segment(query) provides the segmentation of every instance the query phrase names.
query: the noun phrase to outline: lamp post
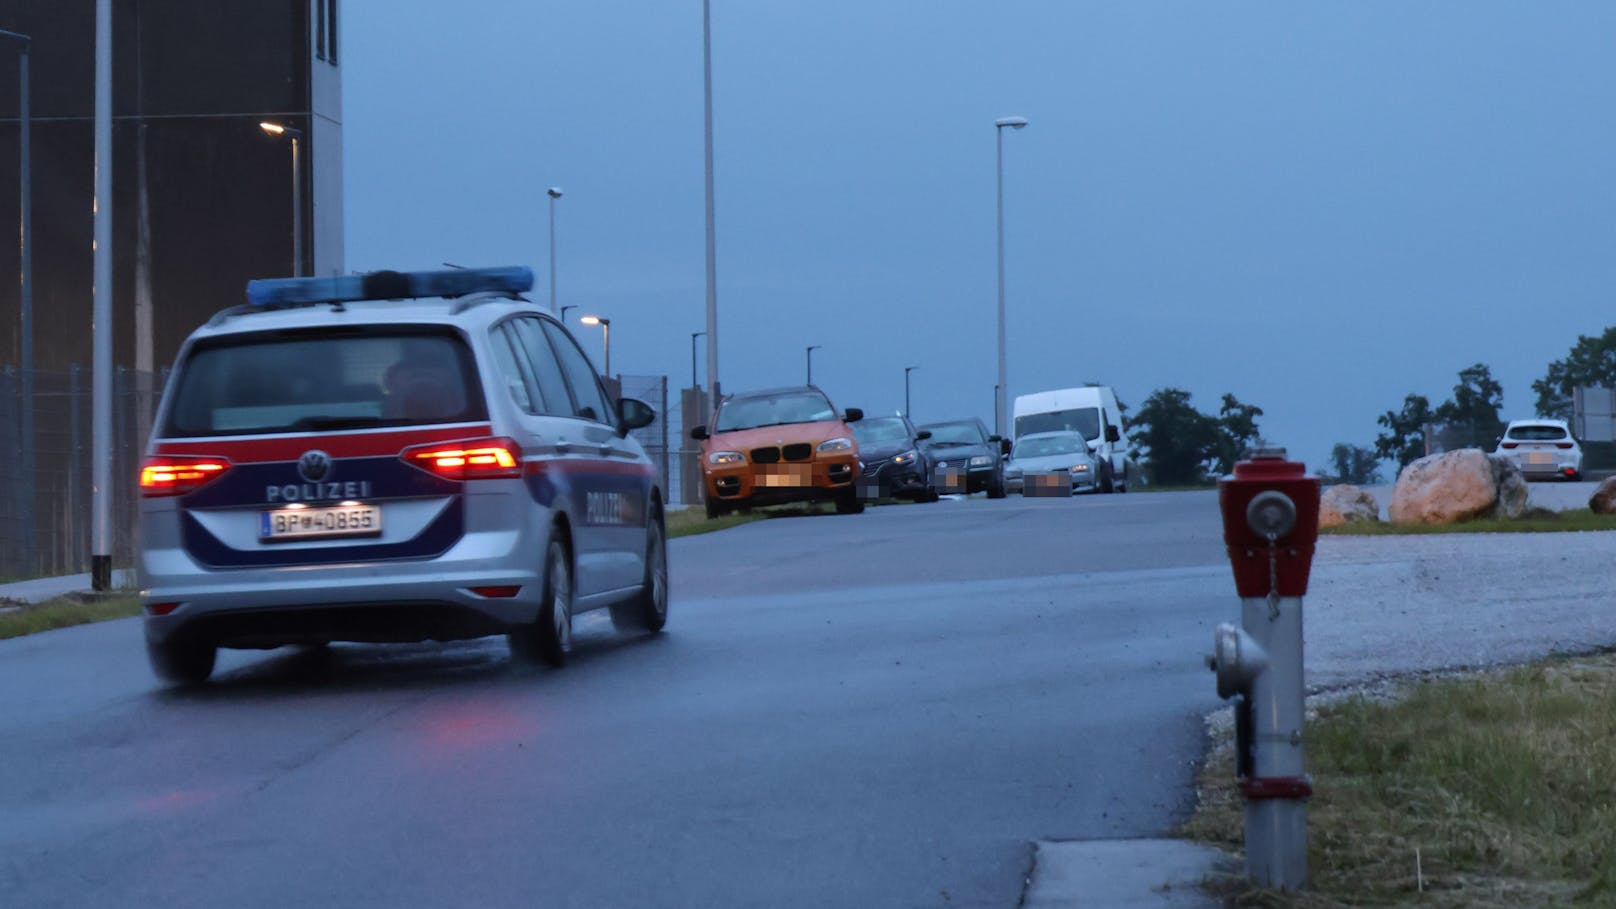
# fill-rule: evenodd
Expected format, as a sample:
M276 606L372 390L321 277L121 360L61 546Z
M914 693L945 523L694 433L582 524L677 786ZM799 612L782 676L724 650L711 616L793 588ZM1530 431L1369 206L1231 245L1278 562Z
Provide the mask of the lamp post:
M905 394L905 401L904 416L910 419L910 373L919 366L908 366L904 368Z
M811 345L806 348L807 372L807 380L806 384L812 385L812 352L817 349L821 349L822 345Z
M580 323L587 325L600 325L603 330L604 352L604 361L603 374L609 378L611 374L610 365L610 328L611 320L593 315L580 316Z
M34 533L34 380L32 312L31 187L30 36L0 29L0 37L17 41L19 46L19 262L20 266L19 293L20 310L19 325L21 356L21 438L20 467L24 481L20 490L19 514L23 534Z
M575 308L580 308L576 305L568 305L559 307L558 319L564 324L566 311Z
M996 178L997 186L997 371L995 432L1002 436L1004 432L1004 415L1006 411L1006 354L1004 248L1003 180L1003 136L1005 128L1022 129L1029 123L1024 117L1013 116L995 120L997 145Z
M113 317L112 122L113 9L111 0L97 0L95 21L94 114L94 162L92 352L92 442L91 475L92 508L90 569L92 590L99 592L110 590L112 575L112 466L113 426L112 403L113 388L112 321Z
M692 351L692 388L700 389L697 371L697 339L708 334L704 331L691 333Z
M715 401L720 393L718 373L718 341L716 287L716 261L714 209L713 124L711 54L710 0L703 0L704 158L705 184L705 243L707 361L708 387Z
M290 139L292 160L293 208L292 230L293 236L293 277L301 276L303 272L303 252L301 166L300 147L299 140L303 134L300 130L273 122L266 121L259 124L260 128L267 134L278 137L285 136Z
M549 281L550 303L553 310L557 308L556 277L556 230L555 226L556 210L556 201L563 196L563 191L558 187L549 187L546 192L549 200ZM565 315L564 310L558 310L560 317L564 320Z

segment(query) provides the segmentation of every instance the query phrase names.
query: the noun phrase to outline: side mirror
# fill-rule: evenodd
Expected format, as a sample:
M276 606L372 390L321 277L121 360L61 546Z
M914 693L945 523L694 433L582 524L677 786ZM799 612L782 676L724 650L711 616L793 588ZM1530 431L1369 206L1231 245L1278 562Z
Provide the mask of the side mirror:
M998 439L1000 446L1001 452L1004 457L1010 456L1012 449L1012 443L1007 439L1001 437Z
M657 415L654 409L648 404L637 399L627 397L618 399L617 404L618 421L621 433L625 434L630 431L651 425L655 420Z
M932 433L927 430L919 430L915 437L915 442L924 441L932 438Z
M702 441L709 438L709 434L705 425L698 425L690 430L690 438L697 441Z
M1119 429L1114 425L1107 425L1105 429L1105 438L1107 442L1115 443L1121 440Z
M848 408L845 412L843 418L844 422L851 423L857 422L863 419L864 415L862 410L858 408Z
M1003 440L1003 437L997 434L992 435L988 436L988 442L998 442Z

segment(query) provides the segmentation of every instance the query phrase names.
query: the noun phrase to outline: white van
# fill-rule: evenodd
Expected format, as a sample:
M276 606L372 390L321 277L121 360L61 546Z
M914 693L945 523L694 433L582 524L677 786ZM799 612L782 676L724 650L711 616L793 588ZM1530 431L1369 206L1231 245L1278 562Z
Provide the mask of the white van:
M1100 468L1099 487L1100 492L1125 492L1131 479L1128 472L1129 442L1123 434L1121 414L1114 391L1110 386L1088 386L1032 393L1016 397L1013 407L1013 434L1016 439L1028 434L1056 431L1077 431L1086 438Z

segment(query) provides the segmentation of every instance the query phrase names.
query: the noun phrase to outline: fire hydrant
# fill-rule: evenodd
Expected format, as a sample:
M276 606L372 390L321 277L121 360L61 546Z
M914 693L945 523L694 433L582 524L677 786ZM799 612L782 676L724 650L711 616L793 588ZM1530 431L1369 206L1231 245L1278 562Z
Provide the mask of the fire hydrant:
M1261 449L1235 466L1233 475L1218 482L1225 541L1241 603L1242 628L1225 622L1215 629L1214 650L1206 662L1216 673L1218 695L1223 698L1239 697L1235 704L1237 772L1244 802L1247 876L1253 885L1285 891L1305 887L1307 872L1306 802L1313 789L1305 770L1303 740L1304 714L1302 607L1318 532L1320 485L1318 479L1307 475L1303 464L1287 460L1282 449Z

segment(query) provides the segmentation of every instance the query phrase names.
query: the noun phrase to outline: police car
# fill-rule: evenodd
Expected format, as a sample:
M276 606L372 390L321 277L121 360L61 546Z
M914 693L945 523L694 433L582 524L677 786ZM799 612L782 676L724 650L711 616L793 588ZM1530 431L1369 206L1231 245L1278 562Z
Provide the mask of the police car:
M223 311L187 339L163 396L139 479L141 525L138 567L148 652L156 674L175 683L198 683L212 672L218 647L268 648L297 643L443 641L506 633L514 655L560 666L570 650L574 615L606 607L617 626L659 631L667 618L668 585L662 491L654 466L628 431L651 424L656 414L641 400L611 400L580 347L554 317L518 296L533 286L528 268L505 268L250 281L247 304Z

